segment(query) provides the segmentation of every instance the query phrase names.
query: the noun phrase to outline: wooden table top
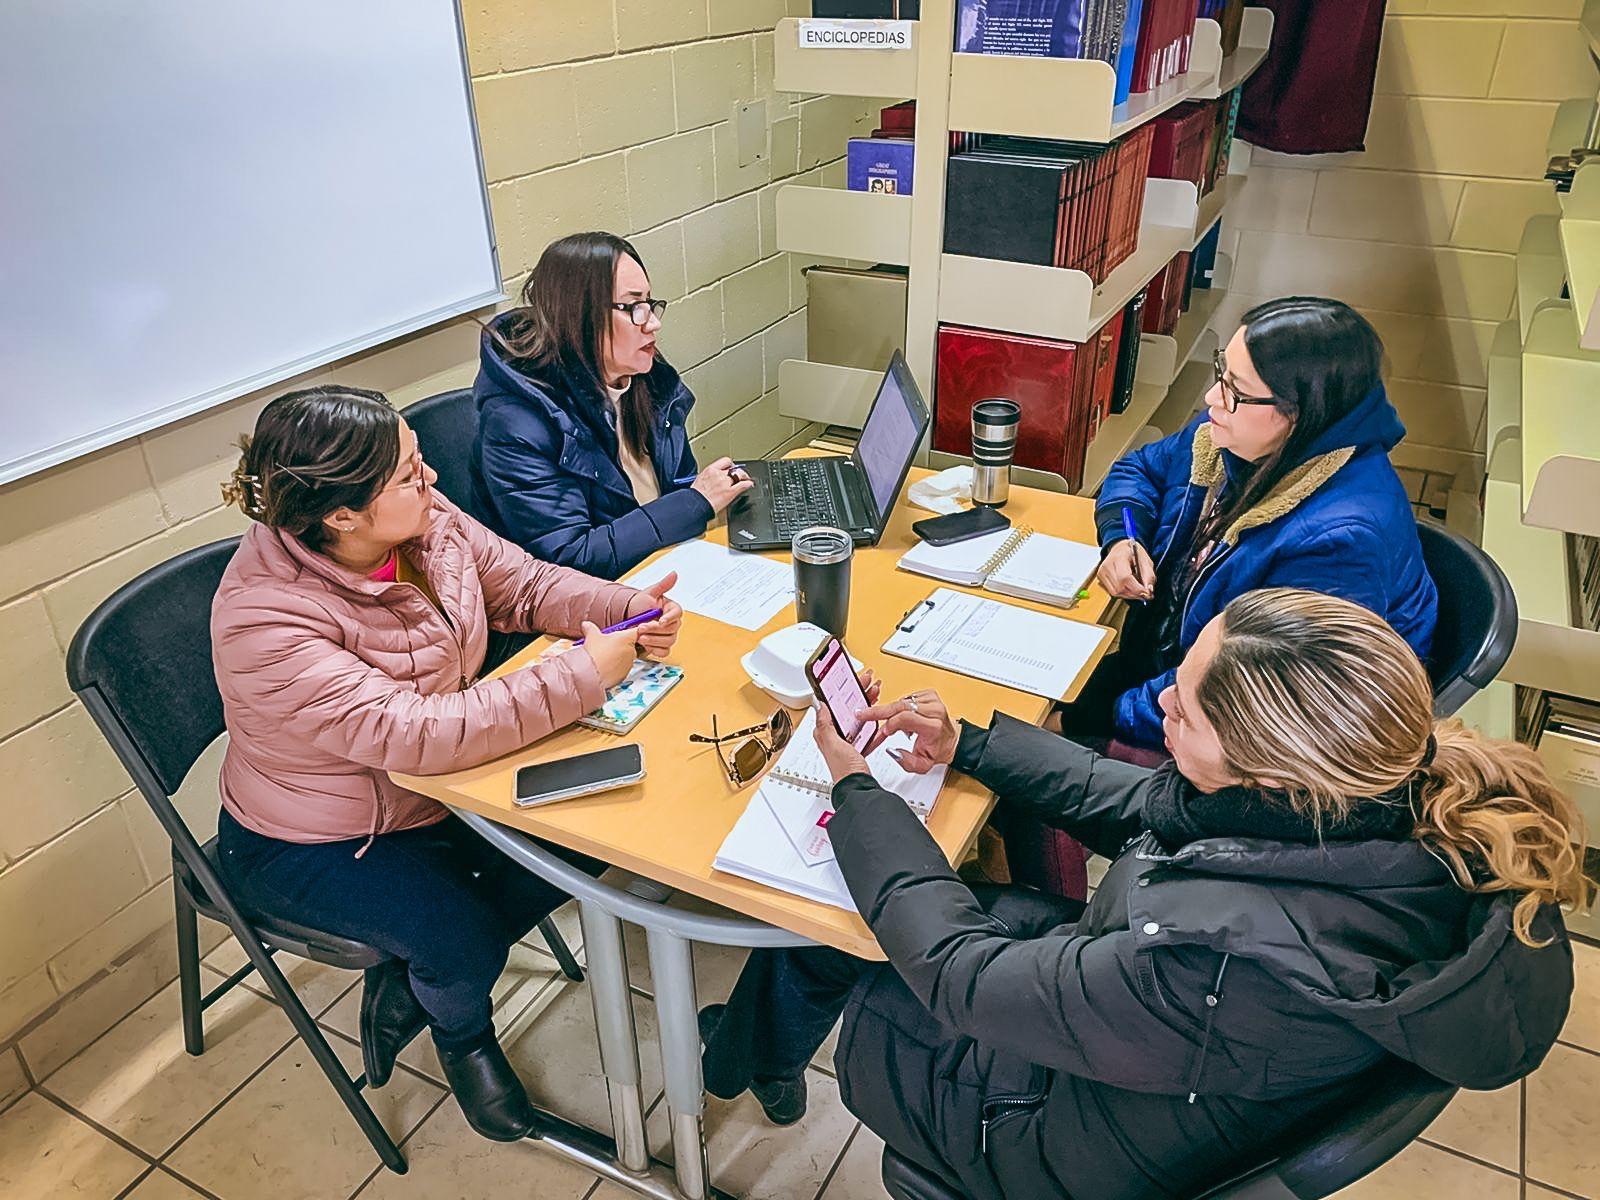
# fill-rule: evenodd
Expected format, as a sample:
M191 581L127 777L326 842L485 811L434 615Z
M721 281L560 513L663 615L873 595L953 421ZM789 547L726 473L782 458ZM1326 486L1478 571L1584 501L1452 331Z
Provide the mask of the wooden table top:
M767 922L868 959L884 957L860 916L717 871L710 865L722 841L755 793L756 784L737 789L726 780L713 748L688 742L689 733L709 732L713 712L724 729L740 729L768 718L777 703L751 682L738 661L764 636L795 621L792 605L754 632L688 613L671 660L685 667L685 677L628 736L643 747L647 776L639 785L520 811L512 802L515 772L524 765L617 745L617 736L575 725L489 764L436 777L393 776L405 787ZM953 714L984 723L995 709L1036 724L1050 711L1049 700L885 654L879 649L900 616L940 585L939 581L895 569L897 559L917 542L909 524L930 514L902 502L878 547L857 547L852 574L852 606L846 643L883 681L885 697L925 688L937 689ZM953 863L966 853L992 808L993 795L968 777L952 772L927 827ZM1014 523L1082 542L1094 542L1093 503L1088 499L1014 487L1005 511ZM1096 584L1088 598L1069 611L1004 596L1005 602L1090 623L1103 621L1114 601ZM507 672L538 658L543 642L531 646L500 669ZM1091 662L1068 694L1074 696L1094 669ZM724 525L707 533L707 539L726 544ZM914 469L911 480L930 474Z

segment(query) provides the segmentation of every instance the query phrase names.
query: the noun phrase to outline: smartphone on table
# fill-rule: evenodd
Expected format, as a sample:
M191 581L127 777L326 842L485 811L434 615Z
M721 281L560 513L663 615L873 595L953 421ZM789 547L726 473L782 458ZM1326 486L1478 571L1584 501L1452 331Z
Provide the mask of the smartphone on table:
M943 515L914 522L911 527L918 538L931 545L940 546L952 544L982 536L1009 527L1011 523L1008 517L994 508L976 506L970 510Z
M582 796L627 785L641 780L645 774L642 749L638 744L631 743L567 758L525 766L517 770L515 802L518 807L529 807L560 800Z
M829 636L806 663L805 674L819 702L826 704L836 726L842 736L859 751L863 751L877 731L877 721L860 721L855 713L870 706L849 656L837 638Z

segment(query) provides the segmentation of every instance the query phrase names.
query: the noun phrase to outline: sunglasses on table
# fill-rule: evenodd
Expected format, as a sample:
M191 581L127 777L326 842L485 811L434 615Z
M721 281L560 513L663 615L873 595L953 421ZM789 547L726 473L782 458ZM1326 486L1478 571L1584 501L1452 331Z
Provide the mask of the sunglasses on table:
M1236 412L1240 405L1276 406L1279 402L1277 397L1271 395L1260 397L1243 395L1227 377L1227 365L1225 355L1221 349L1215 352L1213 361L1215 382L1220 386L1224 407L1229 413Z
M793 733L793 722L787 710L780 707L763 723L725 734L720 733L716 716L711 718L712 734L689 734L689 742L712 745L729 781L741 787L756 779L773 758L780 753L789 742ZM733 750L731 757L724 753L723 744L740 738L748 738Z

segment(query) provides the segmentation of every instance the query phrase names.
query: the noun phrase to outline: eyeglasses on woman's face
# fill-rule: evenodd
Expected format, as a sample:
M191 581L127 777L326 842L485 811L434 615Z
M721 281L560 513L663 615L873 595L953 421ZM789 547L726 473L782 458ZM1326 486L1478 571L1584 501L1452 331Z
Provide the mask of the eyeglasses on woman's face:
M617 311L627 314L632 324L637 327L644 327L653 315L659 320L670 302L653 298L627 302L614 302L608 306Z
M426 485L426 470L419 444L415 444L411 455L408 461L409 469L401 469L401 477L380 490L380 495L392 491L412 491L421 492Z
M1240 405L1273 406L1279 405L1278 398L1269 394L1265 396L1252 396L1241 393L1236 386L1227 376L1228 369L1224 350L1215 351L1213 364L1215 383L1219 386L1224 408L1230 413L1236 412Z

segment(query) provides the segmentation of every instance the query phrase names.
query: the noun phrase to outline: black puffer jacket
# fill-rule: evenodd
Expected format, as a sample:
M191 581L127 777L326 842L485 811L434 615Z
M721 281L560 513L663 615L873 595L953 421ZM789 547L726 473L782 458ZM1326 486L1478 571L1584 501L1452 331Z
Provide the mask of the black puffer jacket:
M965 727L955 764L1016 805L1115 859L1080 921L1019 931L980 905L903 803L862 774L840 782L830 832L844 877L895 971L878 973L852 998L838 1059L847 1102L896 1114L886 1127L913 1130L976 1199L1074 1196L1078 1200L1184 1196L1253 1161L1264 1145L1344 1095L1345 1086L1391 1054L1446 1080L1469 1088L1496 1088L1535 1069L1565 1019L1572 986L1571 952L1557 911L1542 913L1537 931L1556 940L1531 950L1511 934L1512 897L1468 894L1422 844L1401 832L1343 840L1222 833L1190 840L1151 833L1150 813L1183 830L1202 800L1171 767L1153 772L1102 759L1049 732L998 715L991 730ZM1280 812L1247 795L1239 809Z

